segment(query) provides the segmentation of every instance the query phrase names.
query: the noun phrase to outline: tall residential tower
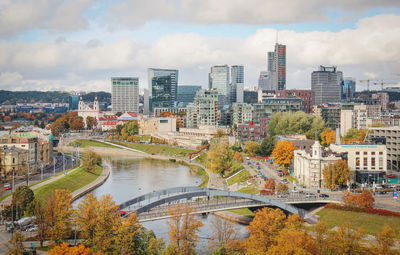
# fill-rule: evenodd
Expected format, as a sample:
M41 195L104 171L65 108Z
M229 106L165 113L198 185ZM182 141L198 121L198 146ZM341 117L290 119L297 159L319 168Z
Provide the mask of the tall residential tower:
M123 113L126 112L132 112L139 113L139 79L135 77L111 77L112 89L112 99L111 101L112 105L112 109L114 113L119 112Z
M242 103L243 101L244 80L244 66L242 65L235 65L231 67L231 94L230 92L231 103Z
M227 105L229 102L230 95L229 78L229 66L227 65L221 65L219 66L215 66L211 67L211 70L209 74L209 88L210 90L215 89L218 93L218 104L222 106L223 105Z

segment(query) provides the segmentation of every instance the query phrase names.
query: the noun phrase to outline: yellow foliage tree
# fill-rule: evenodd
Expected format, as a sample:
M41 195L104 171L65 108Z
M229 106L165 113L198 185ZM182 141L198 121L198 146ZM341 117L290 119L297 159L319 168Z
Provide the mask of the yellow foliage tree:
M215 173L219 173L223 172L229 168L231 164L232 156L232 151L229 147L228 141L224 139L219 143L217 144L212 146L207 154L207 161L209 169L210 169Z
M58 244L64 239L68 237L71 232L71 216L73 215L73 211L71 203L72 201L71 191L67 190L58 189L52 194L48 202L46 213L47 218L48 222L48 226L50 226L50 237L52 241Z
M245 144L244 152L248 153L249 155L254 156L259 146L260 145L256 142L252 141L247 141Z
M316 245L316 243L311 235L303 231L292 229L288 229L280 232L279 236L275 239L275 244L270 247L265 254L268 255L294 254L309 255L316 255L320 254L320 253Z
M234 159L238 162L243 162L243 158L241 154L240 153L236 151L234 154Z
M326 187L332 189L334 189L340 186L346 185L350 177L350 170L348 166L347 161L343 160L339 160L334 163L332 163L326 166L323 170L324 181L326 182Z
M384 225L382 228L381 232L377 235L377 245L373 245L371 249L371 254L378 255L396 255L400 254L399 250L393 250L393 248L395 244L396 235L392 228L388 225Z
M272 153L273 158L275 163L284 166L286 169L291 162L291 161L294 157L294 151L296 148L292 141L279 141L276 146Z
M335 142L336 137L336 133L335 131L330 129L331 128L326 128L323 132L322 131L320 135L321 137L321 145L323 145L325 147L330 145L330 144Z

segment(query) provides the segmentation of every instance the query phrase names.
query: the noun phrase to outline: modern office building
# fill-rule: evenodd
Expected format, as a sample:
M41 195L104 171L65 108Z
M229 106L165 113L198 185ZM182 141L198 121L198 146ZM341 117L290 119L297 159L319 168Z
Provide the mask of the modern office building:
M183 85L185 86L180 85L179 87L178 85L177 100L179 107L184 107L188 104L193 102L197 91L201 89L201 86L189 85Z
M372 99L378 99L379 101L379 105L381 106L382 110L387 110L388 108L389 102L390 102L388 93L374 93L376 94L372 94Z
M343 75L341 71L337 71L336 66L326 67L321 65L318 71L313 71L311 77L311 87L314 92L315 96L315 104L318 105L325 103L335 103L340 102L342 95L342 87Z
M274 86L276 78L276 72L270 71L261 71L260 74L258 82L258 89L261 90L274 90Z
M243 101L244 80L244 66L242 65L235 65L231 67L231 91L230 93L231 103L242 103Z
M121 112L121 113L128 112L132 112L139 113L139 79L135 77L111 77L112 95L111 101L112 105L112 110L114 113Z
M79 99L79 95L71 94L70 96L69 94L68 101L69 106L68 109L70 111L76 110L78 109Z
M274 63L275 56L275 52L268 52L267 55L267 61L268 71L273 72L275 71L275 61Z
M210 90L215 89L218 93L218 102L220 106L227 105L229 102L230 95L229 78L229 66L227 65L222 65L220 66L215 66L211 67L211 70L209 74L209 88Z
M354 98L354 94L356 90L356 80L353 78L351 78L347 77L346 79L345 77L342 83L342 99L346 100Z
M201 126L214 126L214 127L218 126L219 121L218 100L218 94L217 90L198 90L193 103L188 104L187 108L187 112L186 127L189 128L197 128Z
M277 80L276 78L277 85L275 86L275 90L285 90L286 88L286 45L276 43L275 45L274 60L275 68L274 72L275 71L277 75Z
M148 95L149 113L153 112L153 108L160 107L174 107L177 100L178 80L178 70L172 69L166 69L148 68Z
M312 107L314 104L314 91L312 90L299 90L294 89L290 90L277 90L276 93L276 97L279 98L299 98L303 99L304 112L309 113L313 112L312 111Z
M398 126L396 127L375 127L369 128L368 133L368 139L377 143L381 143L386 145L387 155L387 170L398 171L400 170L400 127Z
M279 112L290 112L303 111L303 100L300 98L265 98L261 103L253 104L253 119L254 123L260 123L260 119L264 117L271 117L274 113Z

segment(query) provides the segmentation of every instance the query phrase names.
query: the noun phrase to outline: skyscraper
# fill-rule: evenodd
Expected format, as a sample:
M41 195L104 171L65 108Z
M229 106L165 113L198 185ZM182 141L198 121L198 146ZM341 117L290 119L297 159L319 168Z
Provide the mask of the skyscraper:
M201 86L196 86L190 85L180 86L182 85L178 86L177 99L179 106L180 107L184 107L188 104L194 101L194 97L195 97L197 91L201 89Z
M274 70L277 74L277 84L275 89L281 90L285 90L286 88L286 45L284 45L276 43L275 46L274 60L275 64L275 68Z
M273 72L271 71L275 71L274 56L275 53L273 52L268 52L267 56L268 64L267 62L268 67L268 71Z
M68 98L69 105L68 110L72 111L73 110L77 110L78 108L79 100L79 96L74 94L70 94Z
M223 65L219 66L215 66L211 67L211 70L209 74L209 89L215 89L218 93L218 102L220 106L225 105L229 103L230 92L229 83L229 66L227 65Z
M152 112L154 107L173 107L177 99L178 70L149 68L148 71L148 85L149 97L148 101L149 107L149 112Z
M276 72L268 71L261 71L260 74L258 82L258 89L261 90L274 90L274 82L276 79Z
M112 105L112 109L114 113L119 112L123 113L126 112L132 112L139 113L139 79L135 77L111 77L112 89L112 99L111 101Z
M350 99L354 98L354 94L356 89L356 82L354 78L344 78L342 85L342 99Z
M242 65L235 65L231 67L231 91L230 93L231 103L242 103L243 101L244 80L244 66Z
M188 128L197 128L204 125L209 126L218 126L219 120L219 111L218 104L219 106L218 97L218 93L215 89L213 90L201 90L197 91L193 103L190 103L187 107L187 116L186 123Z
M337 66L327 67L321 65L318 71L313 71L311 77L311 87L314 92L315 96L315 105L319 105L325 103L335 103L341 101L343 74L341 71L337 71Z

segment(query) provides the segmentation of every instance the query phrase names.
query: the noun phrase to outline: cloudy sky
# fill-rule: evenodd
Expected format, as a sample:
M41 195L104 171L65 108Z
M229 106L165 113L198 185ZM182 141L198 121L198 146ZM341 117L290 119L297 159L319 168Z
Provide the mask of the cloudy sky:
M179 85L197 84L206 88L210 66L218 64L243 64L245 68L245 86L250 87L257 84L259 72L266 69L266 52L273 50L278 35L278 42L287 45L287 88L310 88L310 73L320 65L336 65L345 75L360 80L370 78L384 78L388 83L400 80L400 0L394 0L225 0L34 0L0 0L0 89L15 90L59 90L110 91L110 76L139 76L141 91L147 84L147 67L179 68Z

